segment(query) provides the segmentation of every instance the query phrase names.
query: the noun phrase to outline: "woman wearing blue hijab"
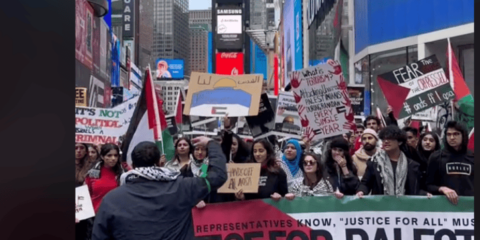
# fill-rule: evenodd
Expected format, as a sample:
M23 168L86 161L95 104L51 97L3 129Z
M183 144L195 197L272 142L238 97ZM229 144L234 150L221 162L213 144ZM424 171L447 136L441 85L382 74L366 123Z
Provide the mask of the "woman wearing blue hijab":
M300 170L300 165L303 153L302 148L298 140L291 139L287 141L285 146L283 150L283 154L281 158L282 160L280 164L282 168L287 174L287 181L289 188L295 179L303 178L303 173L301 169Z

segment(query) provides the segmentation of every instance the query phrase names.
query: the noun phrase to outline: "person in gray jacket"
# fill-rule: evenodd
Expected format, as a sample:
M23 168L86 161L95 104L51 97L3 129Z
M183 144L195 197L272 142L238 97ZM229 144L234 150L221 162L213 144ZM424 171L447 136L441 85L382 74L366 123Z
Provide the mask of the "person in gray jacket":
M126 240L137 239L148 240L152 239L173 240L189 240L194 238L192 215L192 208L209 194L213 190L222 186L227 181L226 164L226 158L219 144L211 139L203 136L193 139L193 143L207 146L209 154L209 166L202 166L204 174L195 178L183 178L177 170L154 166L160 158L160 152L154 142L141 142L134 149L132 153L132 165L134 169L122 175L121 180L121 186L108 193L102 201L95 219L93 230L93 240Z

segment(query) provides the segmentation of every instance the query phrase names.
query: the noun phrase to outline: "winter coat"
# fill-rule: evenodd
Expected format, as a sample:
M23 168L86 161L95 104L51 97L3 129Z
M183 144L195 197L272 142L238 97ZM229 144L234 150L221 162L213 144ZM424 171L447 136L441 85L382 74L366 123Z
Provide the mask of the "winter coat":
M140 177L109 192L104 198L97 213L93 230L93 239L101 240L105 239L128 240L135 239L150 240L161 240L194 239L192 209L198 202L209 194L209 189L216 189L222 186L227 179L226 166L226 159L219 144L211 140L207 146L209 154L209 166L206 178L198 177L194 178L190 177L186 178L180 176L171 181L153 181Z

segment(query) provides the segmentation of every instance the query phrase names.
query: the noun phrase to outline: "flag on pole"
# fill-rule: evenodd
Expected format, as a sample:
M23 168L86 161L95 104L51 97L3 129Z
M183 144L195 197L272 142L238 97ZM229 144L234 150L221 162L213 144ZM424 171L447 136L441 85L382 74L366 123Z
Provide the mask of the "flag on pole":
M449 37L448 39L447 60L447 75L451 83L455 94L455 98L452 105L453 113L454 120L462 122L466 125L468 131L472 130L474 126L474 100L472 95L466 83L452 48Z
M381 127L383 128L387 127L386 121L379 107L376 108L376 113L377 117L380 121L381 123Z
M167 160L173 159L174 153L174 148L173 139L168 130L165 115L162 108L163 102L160 95L156 93L151 73L150 66L145 70L145 79L141 94L132 117L131 122L127 131L123 147L122 152L125 153L122 157L122 161L126 161L130 166L132 163L131 154L135 146L141 142L146 141L154 142L158 147L161 153L166 155Z

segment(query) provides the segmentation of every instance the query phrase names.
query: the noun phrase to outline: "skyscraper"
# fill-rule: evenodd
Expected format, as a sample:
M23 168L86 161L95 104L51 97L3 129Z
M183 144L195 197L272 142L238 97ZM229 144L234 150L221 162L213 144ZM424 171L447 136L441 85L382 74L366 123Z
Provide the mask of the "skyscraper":
M209 40L208 36L211 29L212 13L211 8L207 10L196 10L190 11L189 15L190 35L190 68L191 72L185 74L190 75L192 71L200 72L208 72L208 42Z
M184 68L186 73L190 73L189 60L190 46L188 21L189 17L188 13L189 4L188 0L154 0L154 20L153 51L154 61L151 66L155 66L155 62L157 58L178 59L183 59L185 64Z

